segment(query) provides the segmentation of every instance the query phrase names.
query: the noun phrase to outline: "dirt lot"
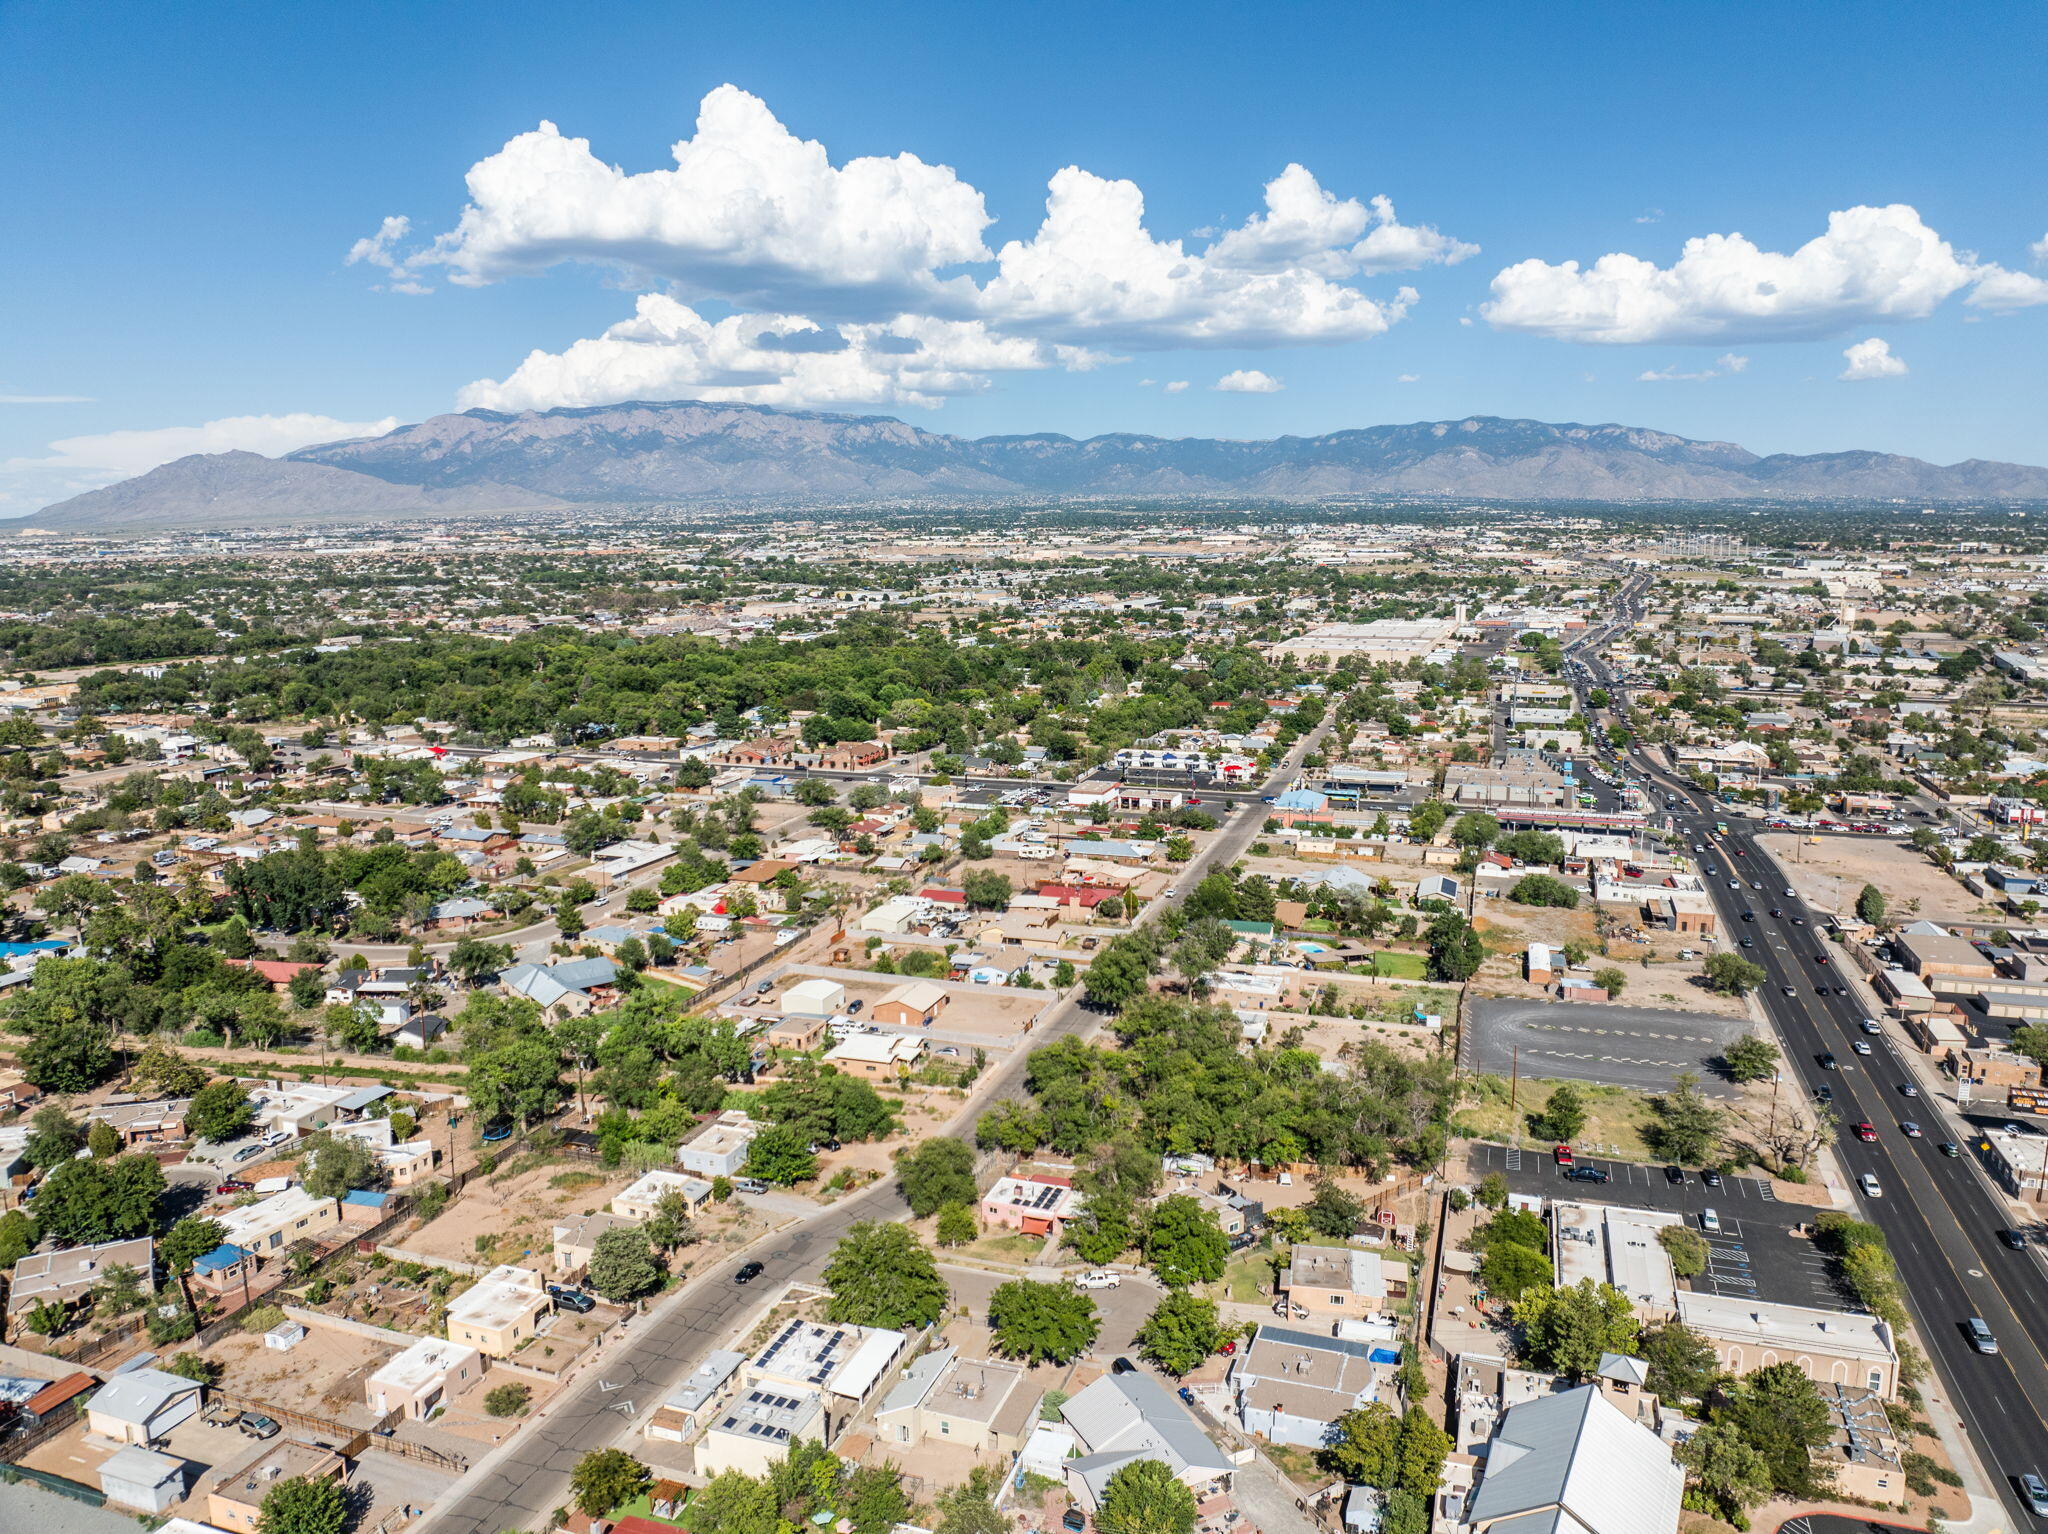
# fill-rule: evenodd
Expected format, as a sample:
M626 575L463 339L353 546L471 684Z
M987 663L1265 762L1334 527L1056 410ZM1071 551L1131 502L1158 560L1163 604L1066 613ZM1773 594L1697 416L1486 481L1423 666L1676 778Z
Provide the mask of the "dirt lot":
M223 1366L222 1389L275 1407L334 1418L361 1427L373 1426L376 1415L366 1404L365 1381L400 1350L357 1335L323 1327L309 1327L306 1336L288 1352L267 1348L260 1334L233 1334L209 1349L207 1356Z
M474 1263L514 1262L537 1267L549 1262L553 1242L552 1227L568 1218L601 1209L635 1177L628 1171L552 1162L505 1180L473 1181L438 1218L398 1243L423 1257Z
M1771 853L1799 893L1816 910L1851 916L1856 897L1865 883L1874 884L1888 899L1891 919L1902 921L1926 919L1938 922L2000 920L2001 912L1975 898L1956 880L1907 845L1887 838L1827 836L1810 843L1785 833L1757 837L1758 844Z
M1476 923L1489 953L1473 983L1484 994L1530 998L1550 994L1525 979L1524 956L1529 943L1578 944L1587 949L1589 969L1613 966L1627 977L1623 999L1631 1005L1697 1012L1726 1017L1747 1017L1745 1001L1709 991L1703 981L1705 959L1726 945L1693 935L1651 930L1623 936L1620 923L1610 918L1604 943L1590 904L1575 910L1520 906L1504 899L1481 901ZM1683 950L1695 954L1689 961L1678 956Z

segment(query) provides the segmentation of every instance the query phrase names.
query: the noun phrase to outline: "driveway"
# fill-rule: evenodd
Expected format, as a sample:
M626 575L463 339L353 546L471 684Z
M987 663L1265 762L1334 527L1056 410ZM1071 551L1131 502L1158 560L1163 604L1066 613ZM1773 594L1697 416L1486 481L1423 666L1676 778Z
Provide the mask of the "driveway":
M1471 1022L1462 1054L1468 1069L1505 1077L1518 1070L1523 1077L1565 1079L1654 1091L1669 1089L1682 1071L1697 1074L1704 1093L1733 1097L1738 1089L1716 1075L1710 1063L1750 1029L1746 1020L1695 1013L1594 1003L1564 1003L1535 999L1474 997L1467 1012Z

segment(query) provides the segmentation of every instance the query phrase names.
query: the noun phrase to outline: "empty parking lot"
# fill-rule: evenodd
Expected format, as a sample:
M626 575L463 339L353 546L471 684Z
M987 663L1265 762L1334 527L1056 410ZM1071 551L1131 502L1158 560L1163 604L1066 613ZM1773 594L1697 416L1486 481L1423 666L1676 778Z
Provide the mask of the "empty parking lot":
M1700 1075L1702 1092L1734 1096L1735 1088L1717 1076L1709 1064L1749 1028L1744 1020L1704 1014L1593 1003L1563 1003L1530 999L1482 997L1472 1000L1463 1052L1467 1068L1504 1077L1517 1069L1524 1078L1565 1079L1654 1091L1668 1089L1682 1071Z

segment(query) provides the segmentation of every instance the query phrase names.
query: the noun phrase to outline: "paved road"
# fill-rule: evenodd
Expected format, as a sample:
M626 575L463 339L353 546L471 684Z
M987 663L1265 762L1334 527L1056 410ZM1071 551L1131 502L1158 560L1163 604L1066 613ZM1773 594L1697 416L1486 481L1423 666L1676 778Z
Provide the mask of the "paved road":
M567 1479L584 1453L613 1444L686 1376L709 1349L729 1341L740 1317L760 1299L790 1282L815 1280L846 1229L859 1220L905 1221L911 1216L892 1179L828 1208L757 1248L718 1264L667 1297L613 1346L617 1355L596 1361L540 1419L476 1465L419 1527L435 1534L499 1534L503 1530L533 1528L567 1498ZM1181 871L1176 896L1154 902L1141 921L1174 908L1212 867L1226 867L1244 852L1264 824L1259 804L1238 805L1208 848ZM986 1088L944 1129L947 1134L969 1139L981 1115L999 1098L1021 1095L1030 1051L1020 1049L986 1075ZM1093 1031L1103 1019L1084 1006L1078 985L1051 1009L1032 1040L1034 1048ZM1329 727L1328 719L1295 746L1262 793L1290 778L1302 755L1317 748ZM743 1260L760 1261L764 1271L751 1287L735 1286L732 1275ZM1279 1534L1296 1524L1265 1525Z
M1465 1067L1485 1073L1615 1084L1648 1091L1667 1090L1682 1071L1699 1074L1703 1092L1732 1097L1738 1090L1715 1072L1712 1064L1727 1046L1748 1031L1747 1020L1649 1008L1508 998L1475 998L1468 1009L1471 1022L1464 1044Z
M1845 1068L1829 1074L1843 1122L1869 1121L1882 1127L1875 1144L1845 1137L1835 1153L1851 1177L1876 1176L1882 1196L1861 1199L1861 1214L1885 1230L1922 1338L2017 1530L2035 1526L2011 1482L2015 1475L2048 1467L2048 1277L2034 1253L2006 1250L1995 1233L2011 1224L2011 1213L1968 1159L1941 1156L1935 1134L1915 1141L1898 1134L1899 1082L1911 1079L1888 1034L1868 1060L1851 1053L1864 1012L1858 997L1817 993L1824 970L1814 962L1816 914L1795 897L1769 896L1787 916L1740 922L1753 893L1717 887L1711 889L1725 932L1758 931L1757 947L1742 951L1764 967L1769 978L1759 994L1788 1053L1787 1074L1810 1085L1822 1079L1818 1057L1833 1052ZM1679 802L1674 819L1688 841L1710 844L1728 864L1762 871L1767 896L1790 882L1756 843L1749 826L1734 820L1727 836L1715 836L1712 824L1725 816L1691 785L1664 772L1632 745L1629 763ZM1973 1314L1988 1321L2001 1346L1996 1355L1980 1355L1967 1342L1961 1324ZM1604 665L1588 651L1582 685L1614 686ZM1924 1100L1914 1105L1930 1120L1936 1109Z

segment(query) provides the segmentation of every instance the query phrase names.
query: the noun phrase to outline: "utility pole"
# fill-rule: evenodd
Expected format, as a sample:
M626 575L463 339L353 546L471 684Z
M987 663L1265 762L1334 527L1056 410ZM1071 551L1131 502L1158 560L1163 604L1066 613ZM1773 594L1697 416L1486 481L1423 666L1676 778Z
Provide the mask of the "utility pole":
M1511 1058L1511 1086L1510 1109L1511 1115L1515 1114L1518 1106L1519 1060L1520 1044L1513 1046Z

